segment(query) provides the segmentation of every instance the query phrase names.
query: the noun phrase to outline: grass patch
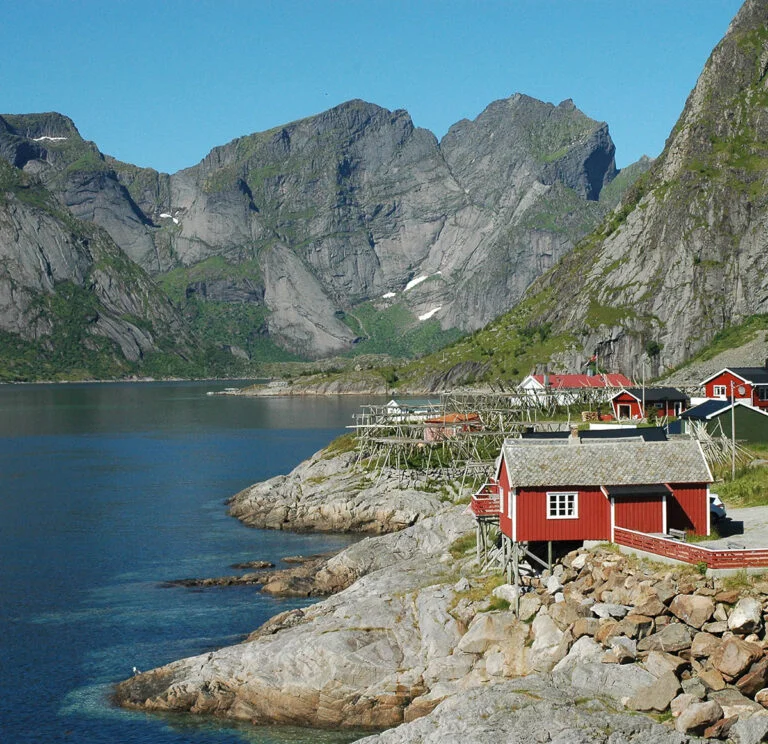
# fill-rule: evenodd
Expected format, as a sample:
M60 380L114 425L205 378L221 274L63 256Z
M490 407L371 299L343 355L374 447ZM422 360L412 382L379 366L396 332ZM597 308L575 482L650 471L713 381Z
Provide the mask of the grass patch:
M738 507L761 506L768 505L768 467L762 467L743 468L737 471L737 476L734 480L717 485L717 491L721 498L730 506Z
M474 532L470 532L455 540L450 546L449 551L452 557L457 560L466 556L470 549L474 549L476 542L476 536Z
M357 446L357 440L354 433L349 432L339 436L335 439L324 449L322 459L331 459L345 453L354 451Z
M724 577L720 580L724 590L737 590L742 591L751 588L752 583L751 578L745 569L742 569L733 575Z
M504 611L509 610L511 605L509 601L500 597L490 595L488 606L482 611L486 612L495 611Z
M686 543L701 543L720 539L721 535L717 526L713 524L710 531L710 535L704 535L686 534Z

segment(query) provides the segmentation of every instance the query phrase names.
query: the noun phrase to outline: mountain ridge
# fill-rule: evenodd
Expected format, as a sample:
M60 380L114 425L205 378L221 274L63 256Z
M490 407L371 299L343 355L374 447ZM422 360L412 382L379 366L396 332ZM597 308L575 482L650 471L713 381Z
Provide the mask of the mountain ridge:
M484 331L440 353L450 364L481 363L482 377L507 383L546 363L560 370L580 370L596 355L602 367L639 377L644 362L649 376L657 377L677 368L710 344L717 334L768 313L768 119L768 1L747 0L737 14L721 42L714 48L662 152L647 172L625 191L620 206L551 269L533 282L516 309L490 323ZM446 369L434 356L401 371L404 379L436 380Z
M0 116L0 157L46 188L75 218L102 227L130 260L149 273L169 295L198 336L233 349L242 358L281 354L275 344L300 355L321 356L360 348L360 353L387 349L395 338L411 339L403 349L428 349L482 325L515 302L527 285L586 233L611 206L596 199L615 176L614 147L605 124L588 118L568 100L556 106L519 94L492 104L473 121L463 120L452 127L440 143L430 131L415 127L406 110L391 111L360 100L349 101L318 115L239 138L213 149L199 164L170 175L120 162L81 137L72 119L56 113ZM370 326L386 335L367 336ZM388 317L384 325L370 320Z

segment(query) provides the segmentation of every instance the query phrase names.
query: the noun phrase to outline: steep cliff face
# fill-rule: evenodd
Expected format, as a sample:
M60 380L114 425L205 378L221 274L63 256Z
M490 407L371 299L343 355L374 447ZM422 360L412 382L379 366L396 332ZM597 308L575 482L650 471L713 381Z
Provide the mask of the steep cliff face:
M624 204L604 223L601 229L536 285L530 304L542 306L529 323L549 322L560 331L568 331L577 338L571 350L558 356L568 366L576 366L596 350L604 364L631 373L637 370L641 356L650 357L652 372L657 374L684 361L710 341L716 333L754 314L768 313L768 77L768 1L747 0L710 57L662 153L649 173L625 194ZM538 301L547 295L558 298L558 303Z
M171 176L171 213L178 222L172 252L185 267L222 255L230 266L253 260L259 265L268 315L267 328L282 344L302 353L319 354L346 349L357 336L366 334L365 322L355 323L356 307L366 303L379 313L400 305L412 324L431 319L443 328L476 329L515 303L524 289L597 222L607 209L597 201L602 186L614 176L613 146L605 126L581 114L569 100L557 107L518 95L490 106L476 121L456 124L440 144L428 131L414 127L406 111L391 111L360 101L351 101L322 114L215 148L200 165Z
M106 159L94 143L85 141L69 118L56 113L24 115L3 115L0 119L0 155L10 164L34 176L64 204L76 218L86 220L104 228L117 245L134 261L152 273L170 265L170 259L161 260L154 243L162 245L163 241L154 236L160 230L153 221L156 210L151 211L138 206L127 189L120 181L114 166L118 162Z
M75 219L40 183L0 160L0 378L7 379L87 374L105 376L125 374L147 355L162 349L188 354L189 341L181 319L147 274L127 258L102 229Z
M234 304L249 306L248 321L285 348L311 357L341 351L372 335L372 326L387 327L382 344L410 329L429 326L435 341L447 329L475 330L514 304L526 287L597 223L608 207L598 200L603 186L614 178L613 146L605 125L587 118L568 100L556 107L519 94L490 106L474 121L461 121L440 142L428 131L415 127L406 111L393 111L355 100L318 115L215 148L199 165L169 176L104 157L93 144L83 140L71 120L57 114L9 115L0 118L0 155L10 164L37 178L77 217L102 226L126 255L159 280L181 306L192 296L200 324L213 302L221 314Z

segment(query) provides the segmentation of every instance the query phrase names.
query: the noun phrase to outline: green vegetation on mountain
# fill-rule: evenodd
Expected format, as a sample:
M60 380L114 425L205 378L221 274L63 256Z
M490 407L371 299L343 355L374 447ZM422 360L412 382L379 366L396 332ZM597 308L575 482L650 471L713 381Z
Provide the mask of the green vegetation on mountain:
M469 375L455 379L455 384L487 383L506 388L514 387L523 377L557 353L565 351L577 341L571 333L556 333L551 325L530 323L530 319L535 317L539 308L537 304L548 301L543 295L521 302L515 309L492 322L482 329L428 356L410 363L396 370L397 386L431 387L431 381L448 371L465 365Z
M348 354L352 356L367 354L388 354L395 357L412 358L433 352L463 335L458 329L442 330L438 321L433 319L420 322L407 307L399 303L394 304L381 309L370 301L356 306L345 313L343 320L361 339Z

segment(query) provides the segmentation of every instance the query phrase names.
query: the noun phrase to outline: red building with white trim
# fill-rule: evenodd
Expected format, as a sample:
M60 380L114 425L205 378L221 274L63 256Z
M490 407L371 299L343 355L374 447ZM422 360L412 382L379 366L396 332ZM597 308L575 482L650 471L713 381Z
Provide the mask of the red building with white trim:
M659 417L676 417L686 410L689 402L688 396L675 388L665 387L649 388L644 391L640 388L634 388L624 389L615 394L610 400L614 415L618 419L644 419L651 410ZM645 404L645 410L643 410L643 400Z
M710 399L729 400L733 397L734 402L741 402L762 409L768 409L768 364L763 367L725 368L701 382L705 392L705 397Z
M667 533L669 529L683 530L698 535L708 535L710 530L708 485L713 479L700 446L697 441L648 442L637 439L615 440L583 440L573 437L566 440L534 442L508 439L503 446L496 474L499 510L499 524L502 534L514 542L613 540L615 526L650 533Z
M632 385L632 381L624 375L619 373L593 375L581 374L535 374L529 375L520 383L519 388L523 390L536 391L542 391L546 389L576 391L581 390L628 387Z

